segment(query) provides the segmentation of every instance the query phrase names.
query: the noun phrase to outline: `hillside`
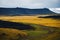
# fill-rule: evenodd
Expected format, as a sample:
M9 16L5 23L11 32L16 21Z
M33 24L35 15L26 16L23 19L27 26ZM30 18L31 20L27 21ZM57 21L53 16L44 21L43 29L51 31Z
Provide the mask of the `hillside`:
M59 40L60 38L60 28L51 27L40 25L42 26L34 24L29 24L36 28L35 30L21 30L8 28L0 28L0 40ZM26 25L26 24L25 23L25 25ZM16 27L17 27L17 26L16 25Z
M22 40L23 39L24 40L26 38L27 34L27 33L20 30L13 29L7 28L0 28L0 40Z
M58 19L50 18L38 18L38 16L0 16L0 20L11 21L12 22L16 22L21 23L19 22L25 23L29 23L42 25L54 27L60 27L60 19L56 20Z
M51 11L47 8L39 9L33 9L21 8L0 8L0 15L33 15L46 14L57 14Z
M38 16L0 16L0 40L59 40L60 38L60 19L57 20L52 18L38 18Z

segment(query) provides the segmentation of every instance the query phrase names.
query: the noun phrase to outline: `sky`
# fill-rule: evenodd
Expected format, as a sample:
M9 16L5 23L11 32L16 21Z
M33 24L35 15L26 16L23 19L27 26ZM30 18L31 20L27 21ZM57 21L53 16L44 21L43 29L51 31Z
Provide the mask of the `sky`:
M8 8L13 8L13 7L23 7L24 8L36 9L36 8L49 8L51 10L55 12L58 12L59 13L60 11L58 10L58 7L60 9L60 5L59 5L60 4L60 0L0 0L0 7L6 7L7 8L8 7ZM57 8L57 9L56 9ZM55 10L54 9L55 9ZM57 11L56 11L57 10Z

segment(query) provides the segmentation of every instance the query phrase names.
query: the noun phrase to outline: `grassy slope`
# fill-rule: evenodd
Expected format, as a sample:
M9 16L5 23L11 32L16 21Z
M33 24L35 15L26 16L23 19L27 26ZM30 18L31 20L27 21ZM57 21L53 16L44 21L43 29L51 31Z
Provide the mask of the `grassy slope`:
M17 38L16 33L18 33L19 32L21 35L23 35L23 38L22 38L23 40L59 40L60 39L60 24L59 24L60 20L54 20L54 19L43 19L43 18L40 18L40 19L36 18L37 16L36 17L32 16L31 18L30 16L24 16L24 17L21 17L19 16L20 17L16 16L16 17L0 17L0 20L12 21L12 22L21 22L25 24L28 23L28 25L30 25L36 28L35 30L22 30L22 31L19 30L18 32L15 31L15 30L12 31L11 29L5 29L3 28L3 29L0 29L1 32L0 33L2 32L3 33L3 32L6 32L6 33L8 32L9 37L7 37L7 40L11 40L11 39L8 38L12 38L12 40L18 40L19 36ZM47 22L46 20L48 20ZM11 34L12 36L10 36ZM26 39L26 37L28 38ZM19 40L21 40L20 38ZM4 30L4 31L1 31ZM7 30L5 31L5 30ZM10 34L10 33L12 33ZM14 38L16 38L14 39ZM56 27L56 28L55 27ZM8 31L9 30L9 31ZM14 32L13 31L14 31ZM22 34L21 33L22 33ZM4 37L4 36L3 36ZM4 39L3 40L4 40Z
M27 33L19 30L6 28L0 28L0 40L20 40L21 38L24 39L27 35Z
M56 27L60 27L60 20L56 20L51 18L37 18L37 16L11 16L13 17L9 16L2 16L1 15L0 20L12 21L13 22L20 22L27 23L38 24L48 26Z
M28 24L31 25L37 29L33 30L20 30L12 29L4 28L0 28L0 40L54 40L60 39L60 28L50 27L44 26L40 25L42 26L34 24ZM2 38L3 39L1 39L1 38Z
M36 24L32 25L37 28L36 29L35 31L27 31L28 35L29 35L28 38L30 40L56 40L60 39L60 28L51 27L45 26L34 25Z

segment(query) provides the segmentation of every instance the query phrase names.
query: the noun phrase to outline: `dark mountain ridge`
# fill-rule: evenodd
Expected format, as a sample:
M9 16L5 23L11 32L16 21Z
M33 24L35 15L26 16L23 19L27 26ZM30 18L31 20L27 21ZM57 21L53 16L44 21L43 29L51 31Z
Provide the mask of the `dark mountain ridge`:
M33 15L46 14L55 14L55 13L51 11L47 8L39 9L34 9L22 8L0 8L0 15Z

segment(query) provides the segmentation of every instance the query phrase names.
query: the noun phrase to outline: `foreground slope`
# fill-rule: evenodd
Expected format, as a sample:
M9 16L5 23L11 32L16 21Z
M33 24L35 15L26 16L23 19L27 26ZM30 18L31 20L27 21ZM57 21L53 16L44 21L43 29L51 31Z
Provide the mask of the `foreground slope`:
M36 30L21 30L8 28L0 28L0 40L59 40L60 38L60 28L54 28L56 27L51 28L53 27L42 26L34 24L29 24L36 28Z
M7 28L0 28L0 40L18 40L23 39L24 40L25 37L26 39L27 33L19 30Z
M0 24L3 22L4 24L2 24L2 26L3 28L0 28L0 40L59 40L60 39L60 19L57 20L57 19L53 19L53 18L38 18L38 16L0 16ZM13 24L18 24L21 25L22 22L22 26L24 26L23 28L27 26L27 27L33 27L33 28L36 28L34 30L26 30L25 28L24 30L21 30L21 27L20 26L15 26ZM9 25L7 26L8 28L5 28L6 26L3 26L5 24L5 25L7 25L7 23L9 23L13 25L9 26ZM11 27L10 29L9 27ZM16 27L19 27L19 28ZM1 25L0 26L1 27ZM25 26L25 25L27 25ZM1 21L2 20L2 21ZM6 23L6 24L5 23ZM9 26L9 27L8 26ZM14 26L14 27L13 26ZM12 27L13 27L13 28ZM11 28L12 28L12 29ZM19 29L20 28L20 29ZM19 30L18 29L19 29Z

